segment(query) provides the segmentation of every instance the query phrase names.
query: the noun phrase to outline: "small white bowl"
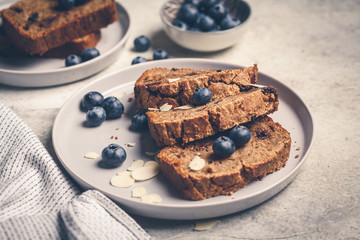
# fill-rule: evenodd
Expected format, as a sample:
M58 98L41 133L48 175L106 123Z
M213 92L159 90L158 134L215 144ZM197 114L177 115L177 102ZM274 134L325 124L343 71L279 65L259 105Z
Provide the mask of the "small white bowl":
M176 27L172 24L184 0L169 0L161 8L160 14L165 32L174 42L183 47L194 51L205 52L209 52L221 50L228 48L239 42L243 34L244 34L247 23L251 14L251 8L247 3L241 0L224 0L227 11L234 17L240 19L241 24L231 29L212 32L198 32L186 30L186 31Z

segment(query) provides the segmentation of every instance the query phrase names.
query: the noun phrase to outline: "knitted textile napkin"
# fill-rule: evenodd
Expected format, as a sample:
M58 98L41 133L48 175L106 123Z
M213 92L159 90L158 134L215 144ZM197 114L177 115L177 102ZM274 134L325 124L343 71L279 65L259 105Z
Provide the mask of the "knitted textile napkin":
M128 215L114 203L100 192L95 190L81 191L61 170L34 133L19 117L0 101L0 239L150 239L149 235Z

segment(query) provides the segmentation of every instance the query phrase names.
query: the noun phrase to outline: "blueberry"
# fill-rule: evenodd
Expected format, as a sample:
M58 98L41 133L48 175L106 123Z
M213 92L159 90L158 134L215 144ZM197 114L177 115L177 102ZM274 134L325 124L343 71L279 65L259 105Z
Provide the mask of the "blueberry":
M186 23L190 25L194 23L196 20L199 13L197 8L194 4L186 3L187 4L183 4L180 9L178 14L178 18L180 19Z
M153 55L153 59L156 60L167 59L169 56L168 52L164 49L158 49L154 51Z
M125 160L127 156L126 151L120 145L116 144L111 144L109 145L103 149L102 154L102 159L101 161L108 167L114 168L120 166Z
M172 24L176 27L180 29L185 31L186 29L187 31L188 25L186 23L181 20L177 19L175 19Z
M134 42L134 46L136 50L136 51L140 52L144 52L144 51L148 50L151 44L150 39L147 37L143 35L140 36L136 38L135 38Z
M137 131L146 129L148 126L148 119L146 114L141 113L139 114L134 115L131 121L131 129Z
M183 4L189 3L195 5L197 8L200 4L201 0L185 0Z
M220 2L217 0L201 0L200 4L199 5L199 11L206 13L208 12L211 7Z
M84 111L87 111L93 107L97 106L101 106L103 102L104 98L102 94L96 91L91 91L93 92L89 92L82 98L81 102L81 106Z
M224 4L223 3L220 3L216 4L210 8L208 14L214 19L219 22L226 16L227 12Z
M72 8L75 4L75 0L60 0L58 1L59 3L60 8L64 10L68 10Z
M202 15L198 20L198 26L200 29L201 30L205 32L211 31L215 29L217 25L214 19L207 15Z
M105 120L106 118L106 114L105 110L102 107L96 106L87 111L86 115L86 119L88 126L94 127L97 126L101 125Z
M225 30L230 29L237 26L241 24L241 21L238 19L234 19L230 14L226 14L226 15L223 20L222 20L220 24L221 28L221 30Z
M81 63L82 61L81 57L77 55L73 54L68 56L67 56L65 60L65 65L66 67L76 65Z
M124 107L120 100L119 100L115 97L112 96L105 98L102 104L102 106L106 112L107 118L110 119L115 119L121 117L124 111Z
M224 136L221 136L216 139L213 144L213 149L214 153L220 157L225 158L230 156L235 150L235 145L233 141L228 137Z
M81 58L83 62L87 61L99 56L100 54L99 50L95 48L88 48L84 50L83 50L80 55Z
M198 106L207 104L211 99L212 95L211 91L207 88L199 88L195 90L192 98L193 102L193 104Z
M137 56L137 57L133 59L131 64L133 65L136 64L140 63L147 62L147 59L141 56Z
M235 127L230 131L229 136L234 142L237 148L245 145L250 140L251 136L251 134L248 128L240 125Z

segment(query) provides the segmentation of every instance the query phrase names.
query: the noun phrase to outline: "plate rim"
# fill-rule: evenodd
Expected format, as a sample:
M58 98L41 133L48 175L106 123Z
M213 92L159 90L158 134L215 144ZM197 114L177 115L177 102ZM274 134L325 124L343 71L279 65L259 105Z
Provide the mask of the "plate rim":
M275 188L281 188L274 193L257 203L250 206L251 207L255 206L275 195L287 186L294 179L304 163L310 152L314 139L315 128L313 118L308 106L298 94L284 83L279 81L272 77L259 71L259 74L274 80L285 88L289 90L298 98L308 114L311 125L311 136L306 152L301 157L297 165L286 175L272 184L260 190L242 197L237 197L234 202L244 201L264 194ZM71 101L75 97L81 92L88 88L106 79L140 66L134 65L122 68L117 71L107 74L97 79L77 90L72 96L67 99L61 107L55 119L52 131L52 145L58 159L66 170L71 172L71 177L74 178L73 174L77 175L70 170L69 170L59 155L55 145L56 128L59 123L59 116L62 111ZM177 59L158 60L155 62L149 62L141 63L143 68L156 67L156 63L160 65L163 63L172 63L181 64L194 62L200 64L214 64L225 65L239 68L244 66L241 65L212 59L190 58L175 58ZM120 197L105 192L87 183L76 175L74 181L81 181L81 185L89 186L102 192L106 195L122 205L126 210L129 207L124 205L124 202L127 202L134 203L126 198L122 198L122 203L115 199ZM188 206L185 204L177 204L176 208L182 209L193 208L203 208L214 207L227 204L223 202L211 202L193 206ZM197 219L203 219L204 217L197 218L179 217L176 218L172 217L166 218L168 217L151 216L144 214L143 216L165 219L192 220ZM163 203L160 205L148 204L139 202L140 205L146 206L150 206L158 208L173 208L174 205ZM233 213L242 211L249 208L248 206L243 209L232 212ZM223 216L231 213L216 215L218 216ZM135 81L127 81L128 84ZM128 211L132 212L131 207ZM209 216L213 218L217 216Z

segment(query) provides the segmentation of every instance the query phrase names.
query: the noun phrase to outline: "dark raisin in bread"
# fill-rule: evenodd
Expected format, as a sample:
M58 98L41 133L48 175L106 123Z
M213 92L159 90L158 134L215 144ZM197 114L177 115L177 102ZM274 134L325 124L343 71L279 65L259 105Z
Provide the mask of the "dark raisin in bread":
M190 104L192 104L192 96L195 90L200 87L208 87L212 92L212 100L217 100L227 96L238 94L240 92L249 90L251 88L248 84L257 84L257 64L253 65L255 66L242 69L212 70L204 70L184 68L174 68L170 69L166 68L155 68L145 71L136 82L134 89L136 99L137 107L144 108L155 108L167 103L171 104L175 107Z
M270 117L265 116L251 123L247 124L252 136L249 142L244 146L235 150L235 151L230 157L223 159L218 158L214 153L212 149L212 145L216 137L214 136L198 141L189 144L184 147L178 146L166 147L159 152L158 157L160 161L161 173L169 182L185 199L196 200L200 200L220 195L230 195L247 184L251 181L263 177L268 174L278 170L285 166L289 157L291 142L290 134L279 124L274 122ZM196 155L205 160L205 166L201 169L197 171L192 170L189 165Z
M179 110L173 109L169 111L148 111L147 113L150 133L152 137L156 142L158 146L182 144L207 137L241 124L248 122L259 116L266 115L271 113L277 110L279 105L277 89L273 87L268 87L263 89L257 88L231 96L226 97L216 101L212 101L205 105L199 106L184 110Z
M14 42L18 46L31 55L36 54L42 55L50 49L63 45L68 42L94 32L117 20L117 12L115 0L88 0L81 4L75 6L69 10L65 10L61 9L57 0L21 0L7 8L3 10L1 14L3 21L3 28L6 33Z

